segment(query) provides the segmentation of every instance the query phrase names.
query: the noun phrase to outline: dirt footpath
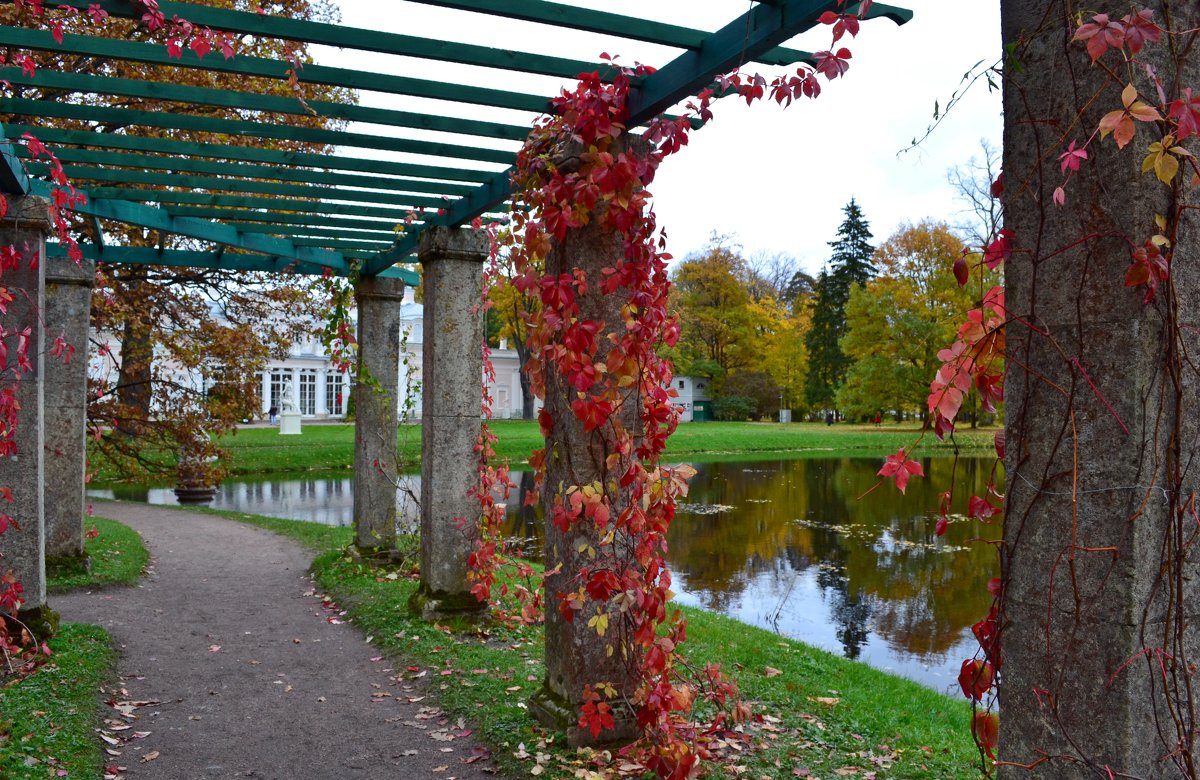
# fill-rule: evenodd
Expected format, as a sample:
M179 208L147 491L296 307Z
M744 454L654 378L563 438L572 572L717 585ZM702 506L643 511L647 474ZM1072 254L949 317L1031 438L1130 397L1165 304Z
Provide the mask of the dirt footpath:
M107 761L129 779L260 778L274 780L495 777L469 737L445 741L445 734L467 731L446 720L407 682L394 679L402 664L388 662L353 626L332 622L305 571L313 553L278 535L217 517L145 505L107 502L97 505L97 513L127 523L141 534L152 554L152 569L139 587L53 596L49 602L67 621L97 623L109 631L120 650L118 708L103 704L109 725L129 724L107 733L119 739Z

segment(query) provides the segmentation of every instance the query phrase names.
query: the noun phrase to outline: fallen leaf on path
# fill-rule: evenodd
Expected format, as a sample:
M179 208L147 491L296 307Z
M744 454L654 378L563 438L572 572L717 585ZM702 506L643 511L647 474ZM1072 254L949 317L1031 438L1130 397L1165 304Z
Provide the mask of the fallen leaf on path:
M140 760L143 764L154 760L161 756L159 751L153 751L143 756Z
M209 652L217 652L221 650L221 645L217 645L213 644L215 645L210 645L209 649L208 647Z

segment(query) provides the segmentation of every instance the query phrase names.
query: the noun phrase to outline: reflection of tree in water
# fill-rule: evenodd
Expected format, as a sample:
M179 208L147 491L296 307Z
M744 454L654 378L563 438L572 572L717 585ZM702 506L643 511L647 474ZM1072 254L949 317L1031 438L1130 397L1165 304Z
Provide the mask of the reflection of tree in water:
M504 535L519 545L524 555L537 560L542 559L543 535L543 511L539 500L531 505L526 505L525 496L534 490L534 473L530 471L511 472L512 477L518 486L510 494L504 529Z
M886 485L859 500L877 481L878 460L870 458L846 459L823 458L732 463L697 463L687 504L732 507L710 515L681 509L670 529L668 563L686 587L706 608L727 612L741 602L751 582L767 590L761 597L768 607L783 602L796 577L816 566L815 579L825 595L845 655L856 658L873 630L899 653L924 657L944 653L987 608L986 582L995 568L995 556L989 545L977 544L949 553L947 548L965 547L971 537L998 538L1000 528L971 522L953 522L943 542L933 534L939 492L950 484L951 459L923 459L928 478L910 481L906 496ZM513 473L520 486L511 499L508 530L513 536L534 538L540 551L542 522L540 507L525 507L520 497L533 486L531 472ZM959 461L955 478L959 514L971 494L983 495L989 461L968 459Z

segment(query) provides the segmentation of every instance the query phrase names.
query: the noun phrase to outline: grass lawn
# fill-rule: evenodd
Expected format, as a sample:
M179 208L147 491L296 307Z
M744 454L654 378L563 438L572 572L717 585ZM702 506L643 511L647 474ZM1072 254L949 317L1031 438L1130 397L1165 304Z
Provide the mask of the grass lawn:
M865 425L809 423L776 424L770 423L711 422L682 424L669 441L668 455L674 457L754 456L763 453L864 455L893 453L901 446L910 447L920 436L919 427L909 424ZM308 471L339 471L353 468L354 430L352 424L304 425L301 435L281 436L276 428L244 428L222 439L220 445L228 452L231 474L236 476ZM498 435L497 456L516 465L527 461L531 451L544 445L536 421L498 420L491 423L492 430ZM962 430L953 442L941 443L931 434L923 438L917 453L951 453L957 449L986 456L994 451L992 441L995 429ZM403 470L414 471L419 467L421 433L419 425L401 425L397 436ZM99 457L92 455L98 481L111 480L115 474Z
M53 654L33 675L7 683L0 675L0 777L16 780L53 777L101 778L104 755L95 730L101 723L96 701L100 687L110 680L115 656L109 635L99 626L64 623L50 645ZM91 571L47 579L47 590L53 594L76 589L136 584L150 556L137 532L113 520L95 517L91 521L98 533L84 542L91 561Z
M54 593L77 589L136 584L150 557L137 532L122 524L102 517L93 517L87 525L96 529L97 536L85 539L85 547L91 562L91 571L87 573L78 573L49 578L47 582L47 592Z
M50 644L53 654L35 674L0 686L0 777L19 780L61 777L88 779L102 777L103 757L95 730L100 724L97 699L99 689L110 677L114 655L108 634L98 626L65 623Z
M878 778L948 778L980 776L973 763L978 757L968 732L969 706L912 682L711 613L685 608L689 623L687 654L694 664L718 663L736 674L744 696L768 719L752 729L755 749L728 756L715 777L792 778L796 769L808 769L814 777L863 776L875 771ZM570 777L589 766L588 754L565 750L554 736L536 729L523 705L540 684L544 672L541 628L512 629L493 624L485 630L457 630L412 619L405 606L417 583L402 576L372 573L345 560L339 550L351 541L351 530L230 512L218 514L283 533L321 552L312 567L322 588L386 654L404 660L403 677L412 679L416 696L429 687L448 716L468 718L479 729L473 738L489 746L501 771L528 777L540 752L544 777Z

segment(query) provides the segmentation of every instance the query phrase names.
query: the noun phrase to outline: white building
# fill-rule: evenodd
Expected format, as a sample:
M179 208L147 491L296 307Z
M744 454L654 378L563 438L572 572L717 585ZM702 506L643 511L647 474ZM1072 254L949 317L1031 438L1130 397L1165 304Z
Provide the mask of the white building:
M292 403L305 419L329 419L345 417L351 384L350 376L339 371L331 365L329 357L319 340L312 338L295 344L286 359L272 362L261 373L261 412L264 419L272 406L282 410L284 393L290 389ZM401 309L401 359L398 367L400 395L397 401L400 414L411 419L419 418L422 412L421 373L423 346L423 305L413 301L409 290ZM495 371L495 383L489 383L493 418L518 418L522 416L522 395L520 385L520 364L517 354L502 341L499 348L492 349L490 357Z
M705 421L711 421L713 417L710 397L707 392L710 380L703 377L678 376L673 379L673 384L678 396L675 402L681 410L680 422Z

